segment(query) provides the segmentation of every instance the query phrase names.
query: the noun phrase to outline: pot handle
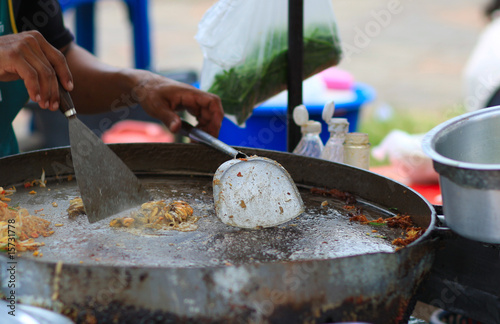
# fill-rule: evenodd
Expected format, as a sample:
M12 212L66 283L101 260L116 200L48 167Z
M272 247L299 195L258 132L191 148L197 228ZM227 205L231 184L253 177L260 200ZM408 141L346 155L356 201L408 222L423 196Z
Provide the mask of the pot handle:
M443 211L443 206L441 205L433 205L434 210L436 211L436 215L438 219L438 222L437 226L439 227L443 227L447 228L446 225L446 220Z
M61 82L58 82L59 90L60 101L59 110L68 118L76 116L76 110L70 95L69 92L64 89L60 83Z
M446 220L443 211L443 206L441 205L433 205L433 207L436 212L437 220L438 220L436 226L433 231L433 233L432 233L434 237L445 238L449 238L455 236L456 236L456 234L452 232L450 228L446 226Z

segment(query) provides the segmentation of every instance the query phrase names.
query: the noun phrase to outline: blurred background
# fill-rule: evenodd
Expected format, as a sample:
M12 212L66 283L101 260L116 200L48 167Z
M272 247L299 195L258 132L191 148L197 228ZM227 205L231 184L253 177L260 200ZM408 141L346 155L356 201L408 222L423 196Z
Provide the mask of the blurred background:
M347 54L339 66L353 74L356 80L370 84L377 92L377 100L369 104L363 114L371 117L379 111L378 117L387 117L387 109L402 110L409 116L421 119L423 110L428 121L446 118L460 110L463 98L462 71L481 31L487 25L483 10L486 0L442 0L398 1L401 13L391 15L386 26L382 26L375 37L363 37L364 31L377 21L375 16L388 9L389 0L332 0L342 43L357 49ZM203 57L199 46L194 38L200 20L208 8L217 1L211 0L151 0L150 4L152 59L154 69L161 71L188 69L201 70ZM133 62L133 52L127 14L122 3L118 0L98 1L96 54L105 62L121 66L131 66ZM68 26L72 25L68 16Z
M365 104L360 112L358 130L369 133L372 145L377 145L392 129L397 128L412 133L426 132L439 123L464 112L463 103L464 96L462 75L465 64L487 21L484 15L485 0L395 1L381 0L332 0L345 56L339 67L351 73L356 81L370 85L376 92L375 100ZM194 37L203 14L216 0L150 0L149 13L151 69L163 73L192 71L198 74L201 70L204 55ZM127 9L122 0L102 0L96 2L95 17L95 54L105 62L119 67L134 67L134 56L133 36ZM65 12L66 25L71 29L75 29L75 11L68 8ZM385 15L391 3L398 5L398 14Z

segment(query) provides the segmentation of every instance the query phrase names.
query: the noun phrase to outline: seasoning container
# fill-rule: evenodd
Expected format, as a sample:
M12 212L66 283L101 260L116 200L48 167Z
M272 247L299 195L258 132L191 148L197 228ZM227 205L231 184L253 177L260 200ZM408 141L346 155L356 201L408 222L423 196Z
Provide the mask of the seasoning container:
M370 145L368 137L368 134L364 133L352 132L354 133L347 133L344 145L344 163L353 166L368 170L370 161Z
M330 136L323 150L321 157L323 159L328 160L333 162L344 163L344 144L347 133L348 132L349 124L348 120L345 118L331 118L328 128Z
M328 131L330 132L330 136L325 146L321 155L321 158L327 160L340 163L344 163L344 143L347 132L348 132L349 124L348 120L345 118L333 118L335 106L333 101L326 104L323 110L322 117L324 121L328 124Z
M324 146L319 135L321 132L321 123L313 120L309 120L309 115L307 110L304 105L300 105L294 108L293 115L294 122L301 127L302 137L297 146L293 151L294 154L317 158L321 156Z

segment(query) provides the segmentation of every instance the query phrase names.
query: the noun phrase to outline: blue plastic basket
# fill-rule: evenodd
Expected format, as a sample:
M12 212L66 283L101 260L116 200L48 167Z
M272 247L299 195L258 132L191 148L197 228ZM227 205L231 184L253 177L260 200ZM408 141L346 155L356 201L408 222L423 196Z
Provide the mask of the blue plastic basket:
M225 117L219 134L220 140L230 145L250 147L281 151L287 151L286 106L275 106L264 104L255 108L251 117L247 120L244 128L239 127ZM358 122L362 106L375 98L375 92L373 88L365 84L360 83L356 83L354 89L355 95L354 100L347 102L336 102L335 107L335 117L340 117L347 118L349 122L349 131L353 132L357 130ZM325 144L329 137L328 127L321 117L324 104L320 105L309 105L305 103L309 113L310 119L316 120L322 122L322 133L319 135Z

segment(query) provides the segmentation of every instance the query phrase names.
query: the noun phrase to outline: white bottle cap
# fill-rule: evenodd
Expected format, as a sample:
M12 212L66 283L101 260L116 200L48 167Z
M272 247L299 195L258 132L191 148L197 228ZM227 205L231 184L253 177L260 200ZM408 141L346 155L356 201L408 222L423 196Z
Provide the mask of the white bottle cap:
M302 133L320 133L321 131L322 126L320 122L312 120L309 121L303 125L302 125L301 129Z
M331 118L328 124L328 131L331 132L336 132L342 130L344 127L347 132L349 125L348 119L344 118Z
M308 122L309 118L309 115L307 110L305 106L303 105L298 105L300 106L296 106L293 111L293 119L295 123L299 126L303 126L304 125Z
M322 114L322 118L325 122L325 123L329 124L332 117L333 117L335 108L335 105L333 101L326 103L323 109Z

